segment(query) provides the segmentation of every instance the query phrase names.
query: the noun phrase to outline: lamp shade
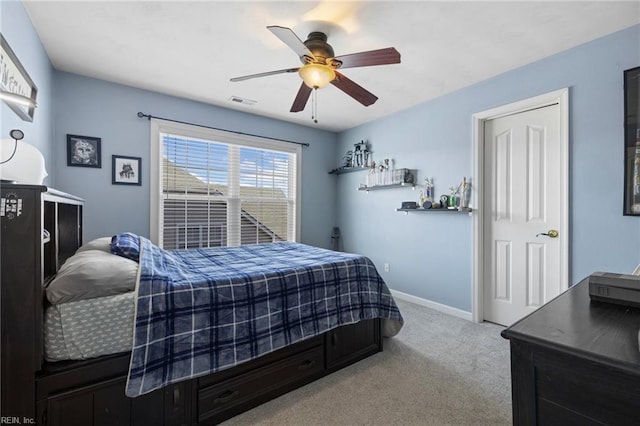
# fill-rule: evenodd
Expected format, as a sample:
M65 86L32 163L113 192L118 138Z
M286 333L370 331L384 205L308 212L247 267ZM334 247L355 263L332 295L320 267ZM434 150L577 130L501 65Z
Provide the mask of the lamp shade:
M306 85L311 88L322 88L328 85L336 77L334 70L329 66L318 64L307 64L300 68L298 72Z
M9 139L0 139L0 162L12 158L5 163L0 165L0 179L10 181L14 181L20 184L42 185L45 178L48 174L45 168L45 161L41 152L34 146L26 142ZM15 148L15 152L13 158L11 155Z

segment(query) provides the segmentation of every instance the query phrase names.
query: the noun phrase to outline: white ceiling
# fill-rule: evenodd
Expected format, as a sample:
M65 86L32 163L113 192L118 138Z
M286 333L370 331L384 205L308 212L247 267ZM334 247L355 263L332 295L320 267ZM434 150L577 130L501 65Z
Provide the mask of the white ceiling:
M297 1L258 2L184 1L169 2L115 1L89 2L25 1L25 6L51 60L56 69L323 129L339 131L391 114L640 22L640 1L558 2L363 1L359 2ZM365 107L331 85L318 91L318 125L311 121L311 99L303 112L289 113L301 81L296 72L232 83L228 80L233 77L300 66L298 56L266 28L269 24L290 27L303 42L310 31L324 31L337 56L393 46L401 53L401 64L346 69L341 72L380 98L373 106ZM229 100L233 96L254 100L256 104L250 107Z

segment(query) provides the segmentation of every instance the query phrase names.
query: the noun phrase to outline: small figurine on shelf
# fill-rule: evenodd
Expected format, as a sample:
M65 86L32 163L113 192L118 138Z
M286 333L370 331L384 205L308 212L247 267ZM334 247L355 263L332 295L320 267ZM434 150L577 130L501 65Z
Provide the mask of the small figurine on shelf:
M460 210L468 210L469 206L470 187L471 187L470 183L467 182L466 177L463 177L463 180L460 186L459 186L461 194L460 197L460 202L459 204Z
M370 151L369 151L367 146L366 143L365 143L363 151L363 155L364 161L363 167L369 167L369 161Z
M382 161L379 166L379 171L383 172L389 169L389 165L390 161L388 158Z
M363 139L360 143L354 144L354 167L368 167L368 161L369 153L366 142Z
M343 158L344 162L344 168L348 168L353 167L353 151L349 150Z
M449 197L446 195L441 195L440 198L439 208L446 208L448 204Z
M363 156L361 148L361 143L356 143L358 144L354 144L353 159L353 166L356 167L362 167L363 161Z
M451 192L450 191L450 196L448 197L448 201L447 208L450 209L456 209L458 200L457 193L458 195L461 185L460 183L457 187L452 186L449 188Z
M428 199L424 191L420 190L419 201L419 208L424 209L428 209L432 207L432 203L430 199Z
M426 200L432 201L433 197L433 179L431 178L426 177L425 180L425 196Z

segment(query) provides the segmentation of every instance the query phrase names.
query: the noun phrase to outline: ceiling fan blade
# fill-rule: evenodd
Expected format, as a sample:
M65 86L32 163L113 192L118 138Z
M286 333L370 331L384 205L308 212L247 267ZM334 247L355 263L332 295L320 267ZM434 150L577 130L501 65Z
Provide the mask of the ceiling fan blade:
M390 64L400 63L400 53L395 48L391 47L382 49L339 56L334 58L342 62L341 69L348 68L370 66Z
M278 26L267 26L267 30L268 29L277 37L293 50L299 57L306 56L316 59L312 52L309 50L299 38L290 28Z
M310 88L303 82L300 88L292 105L290 112L298 112L303 111L305 107L308 100L310 96L312 89Z
M370 106L378 100L378 97L377 97L365 89L346 77L340 73L336 72L336 77L331 83L336 87L344 92L365 106Z
M239 77L231 78L230 80L231 82L235 82L242 81L254 78L262 77L279 74L284 73L289 73L298 72L299 68L288 68L290 69L285 69L267 72L249 75Z

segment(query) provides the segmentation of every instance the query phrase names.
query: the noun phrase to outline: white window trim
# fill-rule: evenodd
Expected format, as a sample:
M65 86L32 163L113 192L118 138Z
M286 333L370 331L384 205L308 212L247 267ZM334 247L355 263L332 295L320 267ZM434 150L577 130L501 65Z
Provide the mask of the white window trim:
M241 145L262 149L268 149L290 153L296 155L296 190L295 215L291 218L294 222L295 238L296 243L300 241L301 205L302 146L298 144L220 130L211 129L198 126L174 122L160 119L152 118L150 123L150 239L155 244L161 246L160 235L160 225L163 221L161 204L162 196L162 191L160 183L162 176L161 134L165 133L201 139Z

